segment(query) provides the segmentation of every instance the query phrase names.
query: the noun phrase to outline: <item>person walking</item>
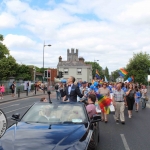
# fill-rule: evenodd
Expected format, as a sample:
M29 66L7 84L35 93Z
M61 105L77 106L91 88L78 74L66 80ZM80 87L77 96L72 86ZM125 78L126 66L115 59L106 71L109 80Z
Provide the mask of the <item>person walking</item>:
M2 93L2 98L3 100L3 95L5 91L5 87L3 83L1 86L2 90L1 89Z
M132 116L132 112L135 101L135 90L133 88L133 84L130 83L129 86L128 91L126 93L126 98L128 109L128 115L130 119Z
M123 90L121 89L121 85L119 82L116 86L116 90L114 91L112 101L113 101L113 105L115 108L115 119L117 123L119 122L119 118L120 116L120 120L122 124L125 124L125 115L124 117L125 104L126 100L125 99L125 94Z
M136 92L135 94L135 98L136 110L134 111L138 112L139 108L139 104L141 95L139 89L137 88L135 90Z
M145 85L143 85L141 91L142 95L141 98L142 104L142 108L143 110L146 106L146 100L147 94L147 90Z
M15 91L15 82L14 80L11 86L11 89L12 97L15 97L14 93Z
M0 85L0 99L2 99L2 85Z
M100 94L104 96L110 97L110 91L107 87L107 83L105 82L104 81L101 88L99 88L98 94ZM101 112L102 118L101 120L106 122L105 123L109 122L108 121L107 112ZM107 109L108 109L108 108L107 107Z
M61 97L67 96L66 97L65 101L66 100L67 100L71 102L77 102L77 97L78 95L81 99L83 96L80 91L79 86L74 84L75 80L76 79L72 76L70 76L67 81L67 86L65 90L61 89L63 88L60 89Z

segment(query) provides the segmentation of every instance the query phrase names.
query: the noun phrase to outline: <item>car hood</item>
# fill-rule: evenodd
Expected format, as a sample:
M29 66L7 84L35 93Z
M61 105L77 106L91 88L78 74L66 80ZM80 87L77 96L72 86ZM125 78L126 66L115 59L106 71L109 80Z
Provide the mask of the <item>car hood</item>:
M84 124L58 124L52 125L36 123L27 123L19 122L17 125L15 124L7 130L5 134L1 139L1 144L2 148L0 148L0 150L26 150L30 150L34 149L39 150L52 150L50 149L56 150L71 149L77 145L82 145L80 141L87 132L87 129ZM83 146L82 149L84 149Z

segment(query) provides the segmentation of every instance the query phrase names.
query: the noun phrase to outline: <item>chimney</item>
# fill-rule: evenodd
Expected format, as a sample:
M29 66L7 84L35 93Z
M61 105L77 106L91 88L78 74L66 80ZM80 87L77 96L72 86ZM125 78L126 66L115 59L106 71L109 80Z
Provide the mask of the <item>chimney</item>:
M59 60L60 63L62 61L62 57L60 55Z
M79 57L79 61L83 63L84 63L84 58L83 57Z

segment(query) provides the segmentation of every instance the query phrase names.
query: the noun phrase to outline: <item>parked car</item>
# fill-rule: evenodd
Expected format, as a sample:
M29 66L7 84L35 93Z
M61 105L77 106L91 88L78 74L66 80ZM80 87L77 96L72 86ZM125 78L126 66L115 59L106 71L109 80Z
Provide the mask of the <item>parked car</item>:
M99 141L99 122L101 119L99 115L94 115L92 120L89 119L84 103L58 102L54 103L50 104L50 103L39 102L30 107L21 119L18 113L12 115L12 119L16 121L16 123L7 129L3 136L0 140L0 150L77 150L93 150L96 148Z

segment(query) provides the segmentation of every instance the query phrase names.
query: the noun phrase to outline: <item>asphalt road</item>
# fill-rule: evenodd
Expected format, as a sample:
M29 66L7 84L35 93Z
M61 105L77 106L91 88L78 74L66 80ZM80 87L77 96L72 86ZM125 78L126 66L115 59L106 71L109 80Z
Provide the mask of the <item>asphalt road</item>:
M150 150L150 115L149 117L150 111L150 102L148 102L147 107L147 108L142 110L141 107L139 111L140 112L133 112L133 116L132 119L129 119L127 113L127 109L125 112L126 121L125 125L120 124L122 123L117 124L114 119L114 112L109 115L108 123L106 125L104 122L100 122L100 141L97 150ZM2 109L6 115L8 120L8 126L10 126L16 122L12 120L11 119L12 114L19 112L21 116L22 116L31 105L40 100L41 96L37 96L35 97L27 98L1 104L0 105L0 109Z

